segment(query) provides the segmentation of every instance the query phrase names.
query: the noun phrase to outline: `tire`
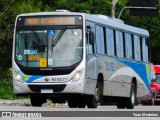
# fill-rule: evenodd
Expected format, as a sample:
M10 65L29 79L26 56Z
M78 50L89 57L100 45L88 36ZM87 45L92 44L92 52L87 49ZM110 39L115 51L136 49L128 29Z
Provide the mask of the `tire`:
M69 108L77 108L78 106L76 102L75 101L77 100L71 99L70 100L69 98L68 103Z
M47 100L39 96L35 95L30 95L30 101L32 106L37 107L41 107L43 103L47 102L45 101Z
M137 105L138 106L140 102L140 101L136 96L135 105Z
M97 108L98 104L98 103L94 95L92 96L88 96L87 104L88 108Z
M86 96L80 96L83 98L80 98L77 100L78 104L78 108L85 108L87 103L86 100Z
M99 100L98 100L100 104L100 105L104 105L103 90L103 85L100 81L98 86L99 88Z
M95 95L88 96L87 103L88 108L97 108L99 101L100 94L99 93L99 85L97 83L96 87L96 91Z
M126 105L125 100L127 98L119 98L116 102L117 108L120 109L125 109Z
M78 108L85 108L86 106L86 102L84 101L80 101L78 104Z
M151 99L151 103L153 106L156 105L155 102L155 95L153 94Z
M156 101L156 105L160 105L160 101Z
M80 95L81 96L72 97L68 99L68 104L69 108L78 108L76 107L81 108L85 108L87 103L86 100L86 96Z
M131 85L130 97L128 98L126 98L126 108L129 109L133 109L135 105L136 96L136 92L135 85L133 82Z
M141 104L144 105L151 105L151 102L150 101L148 102L143 101L143 103L141 100Z

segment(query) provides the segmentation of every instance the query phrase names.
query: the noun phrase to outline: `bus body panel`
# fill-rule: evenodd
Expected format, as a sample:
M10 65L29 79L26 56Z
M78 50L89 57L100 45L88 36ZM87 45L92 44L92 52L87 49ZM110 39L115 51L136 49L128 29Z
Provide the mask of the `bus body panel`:
M86 80L85 89L85 93L91 94L95 94L95 88L97 80L96 71L96 57L94 56L89 56L87 57L86 66Z
M136 63L130 62L126 60L117 60L116 58L108 57L108 58L101 56L103 57L97 57L96 65L97 69L97 76L98 78L98 74L101 73L104 75L104 92L103 90L104 95L111 96L120 96L129 97L130 93L130 88L132 80L135 77L137 81L137 97L143 96L148 94L150 73L148 71L150 70L150 66L142 63L141 65ZM136 70L136 67L139 66L139 70ZM134 68L133 66L135 66L135 70ZM144 71L141 71L142 70Z
M17 64L13 64L13 67L12 65L14 71L13 72L17 71L23 76L26 81L22 82L20 82L16 80L15 79L15 73L13 73L13 85L14 93L17 94L24 94L37 93L35 92L30 90L28 86L29 85L45 85L43 86L52 85L64 85L65 83L66 87L63 89L64 90L59 92L66 93L84 93L84 87L85 89L84 85L85 81L84 77L84 73L85 75L84 70L81 79L79 81L75 82L72 81L72 77L74 76L77 71L75 69L71 74L67 75L63 75L59 76L60 75L54 76L42 76L30 75L26 75L20 70L19 70L18 66L15 65ZM66 82L60 81L58 80L62 80L64 79L61 78L65 78L64 80L66 80L67 78L67 81ZM45 81L46 77L49 80ZM83 66L82 63L81 66ZM41 92L40 90L39 93ZM58 81L55 81L56 80ZM44 88L45 90L45 87Z

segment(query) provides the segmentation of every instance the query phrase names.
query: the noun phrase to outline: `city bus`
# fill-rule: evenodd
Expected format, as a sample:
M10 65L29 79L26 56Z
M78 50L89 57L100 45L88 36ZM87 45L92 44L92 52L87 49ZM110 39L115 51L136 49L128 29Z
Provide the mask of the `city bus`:
M150 69L149 31L128 25L121 20L102 15L97 15L84 13L64 11L56 11L54 12L45 12L21 14L17 16L15 23L14 33L12 61L13 75L13 88L15 95L25 95L30 96L31 106L41 106L47 99L51 99L53 103L68 103L69 108L85 108L86 106L89 108L97 108L98 105L105 105L112 102L119 109L133 109L135 105L136 100L141 97L149 94L150 84L151 78Z

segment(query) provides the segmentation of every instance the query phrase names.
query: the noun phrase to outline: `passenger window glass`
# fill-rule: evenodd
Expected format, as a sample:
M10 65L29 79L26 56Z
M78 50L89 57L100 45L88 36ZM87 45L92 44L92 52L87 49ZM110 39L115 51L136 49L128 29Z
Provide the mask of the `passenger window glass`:
M96 34L97 48L97 53L100 54L105 54L104 41L104 34L103 27L97 26L96 27Z
M125 35L126 49L126 57L129 59L133 59L133 55L132 52L133 54L132 49L132 38L131 34L127 33Z
M149 61L148 54L148 46L147 41L148 39L144 37L143 36L142 41L143 55L143 60L144 62L148 62Z
M134 50L135 60L140 61L141 59L140 45L140 37L136 35L134 35Z
M106 41L107 45L107 54L110 56L114 56L114 33L112 29L108 28L106 28L106 35L107 43Z
M117 55L118 57L123 58L124 56L123 43L123 36L122 32L118 31L116 31L116 43Z
M90 35L89 34L91 33L87 32L86 34L87 42L87 50L88 54L93 54L93 47L94 47L90 42Z

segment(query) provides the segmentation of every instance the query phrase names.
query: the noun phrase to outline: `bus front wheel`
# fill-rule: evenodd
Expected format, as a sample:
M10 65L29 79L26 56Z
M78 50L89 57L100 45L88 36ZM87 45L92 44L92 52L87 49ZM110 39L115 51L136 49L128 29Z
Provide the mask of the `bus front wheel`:
M68 99L68 104L69 108L77 108L78 107L76 102L75 101L75 100L70 99L69 101Z
M31 105L37 107L41 107L43 103L47 102L45 101L47 100L37 95L30 95L30 99Z
M100 88L100 85L98 84L97 83L96 88L95 95L88 96L87 103L88 108L97 108L99 102L100 94L100 90L99 92Z

